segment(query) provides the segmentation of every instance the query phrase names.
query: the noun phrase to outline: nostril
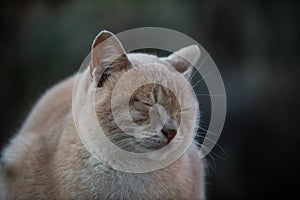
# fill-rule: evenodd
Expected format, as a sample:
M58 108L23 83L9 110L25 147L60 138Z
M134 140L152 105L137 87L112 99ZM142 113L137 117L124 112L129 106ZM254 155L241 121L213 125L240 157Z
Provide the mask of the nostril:
M177 131L178 130L173 129L163 129L161 130L162 132L168 140L169 143L176 135Z

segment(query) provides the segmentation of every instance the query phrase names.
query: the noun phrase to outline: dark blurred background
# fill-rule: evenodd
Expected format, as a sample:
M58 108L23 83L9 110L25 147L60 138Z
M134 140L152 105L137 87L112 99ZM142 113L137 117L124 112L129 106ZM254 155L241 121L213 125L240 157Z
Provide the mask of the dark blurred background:
M1 115L0 148L15 134L36 100L45 90L53 84L77 71L82 61L89 52L92 40L103 28L117 33L133 28L150 26L170 28L186 34L198 41L211 54L223 77L228 97L228 109L226 123L219 144L226 154L218 147L213 150L214 165L211 158L207 183L207 199L260 199L269 197L273 199L295 199L300 197L299 178L300 163L298 151L300 152L299 113L300 59L299 61L300 11L299 1L262 1L258 0L248 1L229 0L225 1L216 0L204 1L143 1L139 0L123 1L112 1L30 0L0 1L1 42L0 53L1 66L0 71L0 111Z

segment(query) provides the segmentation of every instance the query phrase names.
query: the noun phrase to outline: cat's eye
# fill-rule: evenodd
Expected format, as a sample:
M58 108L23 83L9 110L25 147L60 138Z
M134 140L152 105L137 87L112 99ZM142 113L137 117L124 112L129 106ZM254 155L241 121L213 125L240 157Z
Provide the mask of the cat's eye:
M149 107L151 107L153 105L147 102L140 102Z
M136 100L135 102L142 105L149 107L150 107L153 105L149 102L140 100Z

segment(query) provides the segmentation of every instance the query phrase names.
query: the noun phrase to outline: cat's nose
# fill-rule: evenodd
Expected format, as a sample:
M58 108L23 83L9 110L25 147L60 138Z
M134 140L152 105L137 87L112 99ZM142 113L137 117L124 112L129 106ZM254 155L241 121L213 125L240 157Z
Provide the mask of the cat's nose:
M169 143L176 135L177 131L174 129L162 129L162 132L166 137Z
M167 119L162 129L161 130L161 131L167 139L169 143L176 135L177 133L177 126L176 121L175 121L172 119Z

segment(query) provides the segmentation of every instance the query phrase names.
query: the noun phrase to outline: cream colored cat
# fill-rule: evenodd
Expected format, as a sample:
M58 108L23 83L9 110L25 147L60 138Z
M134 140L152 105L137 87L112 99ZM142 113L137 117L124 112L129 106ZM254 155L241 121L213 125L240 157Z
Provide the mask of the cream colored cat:
M197 122L198 110L198 102L191 92L184 90L187 80L177 79L171 79L169 75L190 77L191 71L190 63L180 57L186 57L192 63L199 59L200 49L195 45L184 48L165 58L144 54L126 54L118 38L108 31L102 31L95 39L92 48L90 67L83 72L77 75L78 89L74 95L76 106L72 111L72 94L74 86L75 76L71 77L56 85L45 94L37 103L19 132L4 150L1 159L0 190L1 199L129 199L205 199L204 182L205 175L203 161L199 159L198 148L193 143L178 160L163 168L155 171L144 173L129 173L116 170L104 164L97 159L85 148L78 134L78 130L83 130L84 134L89 135L97 134L96 124L93 120L93 113L90 113L90 98L95 97L95 107L98 121L107 137L125 150L138 153L158 150L163 147L183 140L179 135L191 134L194 130ZM126 83L120 86L123 93L117 101L119 105L123 105L123 99L130 95L129 107L132 118L139 128L132 131L138 134L149 136L142 139L122 133L113 120L111 102L113 90L118 80L131 69L140 69L139 74L133 70L133 74L126 79ZM163 85L150 84L140 87L131 95L127 91L137 83L146 79L152 81L160 81L175 88L179 97ZM181 123L182 111L187 113L186 123ZM119 112L120 116L125 113Z

